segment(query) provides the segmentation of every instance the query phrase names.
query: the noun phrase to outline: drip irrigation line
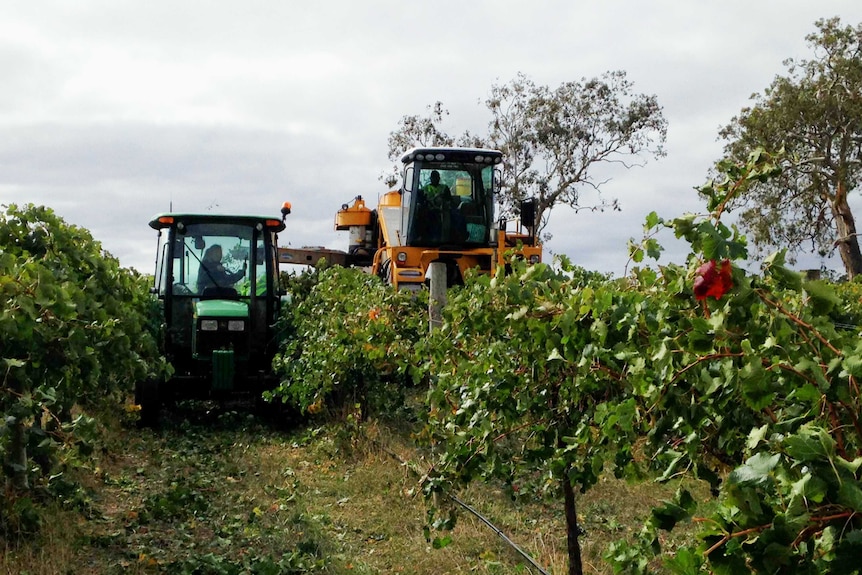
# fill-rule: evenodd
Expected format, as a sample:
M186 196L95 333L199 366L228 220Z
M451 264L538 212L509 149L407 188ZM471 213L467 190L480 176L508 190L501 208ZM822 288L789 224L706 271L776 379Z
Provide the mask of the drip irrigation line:
M491 529L507 544L518 553L543 575L549 575L529 554L524 551L502 531L486 518L469 505L461 500L456 496L452 494L448 494L449 498L471 513Z
M489 520L472 507L453 494L447 492L446 496L472 514L493 531L508 545L515 551L525 559L537 570L543 575L549 575L528 553L523 550L502 531ZM423 475L415 468L415 464L404 460L399 455L377 441L373 441L378 444L378 447L412 472L418 476Z

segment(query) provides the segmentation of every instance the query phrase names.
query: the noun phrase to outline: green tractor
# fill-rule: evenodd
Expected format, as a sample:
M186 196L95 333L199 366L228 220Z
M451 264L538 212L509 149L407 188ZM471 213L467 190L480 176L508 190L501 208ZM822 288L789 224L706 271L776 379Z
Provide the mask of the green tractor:
M180 399L226 399L240 394L259 397L264 390L273 388L276 384L271 365L279 343L276 328L283 296L279 281L277 234L285 228L284 219L290 212L290 205L285 203L280 217L171 213L157 215L148 224L159 233L155 280L152 290L161 304L163 328L162 333L165 356L174 369L169 381L149 380L136 385L135 399L141 410L140 417L143 424L154 424L162 406Z

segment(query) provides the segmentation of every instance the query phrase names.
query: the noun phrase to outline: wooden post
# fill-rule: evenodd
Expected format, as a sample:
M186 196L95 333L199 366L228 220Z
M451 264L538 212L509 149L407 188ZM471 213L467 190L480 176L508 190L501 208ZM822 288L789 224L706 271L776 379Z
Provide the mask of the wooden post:
M429 332L442 325L442 309L446 305L447 291L447 287L446 283L447 277L447 268L445 262L434 262L429 265L430 286L429 309Z

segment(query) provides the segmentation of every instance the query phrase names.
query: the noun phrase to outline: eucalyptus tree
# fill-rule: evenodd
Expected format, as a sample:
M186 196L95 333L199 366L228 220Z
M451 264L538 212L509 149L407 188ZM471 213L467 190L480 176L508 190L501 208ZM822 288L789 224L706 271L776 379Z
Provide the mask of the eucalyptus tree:
M450 136L442 127L443 120L449 113L439 101L428 107L428 116L411 115L403 117L389 138L390 160L396 161L402 152L412 146L453 145L497 148L506 154L499 197L504 213L513 213L523 198L536 197L536 231L544 230L554 206L563 203L575 209L591 209L620 208L615 200L605 201L600 197L592 204L582 204L581 192L585 189L599 191L602 183L594 173L597 163L615 163L627 168L664 155L667 124L656 96L634 93L633 85L622 71L614 71L597 78L566 82L555 88L536 84L524 74L519 74L510 83L493 85L485 104L491 115L487 136L466 131L458 137ZM386 174L387 183L394 185L395 179Z
M825 255L837 248L849 278L862 273L862 259L855 219L851 209L850 196L858 188L862 169L862 25L843 26L838 17L816 21L817 32L805 37L815 55L809 60L785 60L786 74L775 78L763 92L752 96L753 104L744 108L719 134L726 141L724 161L742 161L751 150L760 146L768 150L785 152L781 176L765 181L752 181L734 207L740 208L740 223L756 247L763 250L778 246L787 248L792 256L809 249Z
M584 189L599 192L604 181L595 177L598 164L612 163L627 168L645 163L649 157L657 158L665 155L663 147L666 138L667 122L655 95L636 94L624 71L614 71L597 78L566 82L554 89L536 84L522 73L508 84L494 85L486 104L492 115L489 127L489 144L505 153L506 159L500 193L504 206L517 206L522 199L531 196L537 198L536 215L537 229L542 230L548 223L551 210L555 205L564 204L576 210L620 209L617 201L603 199L600 194L590 203L584 203L582 196Z

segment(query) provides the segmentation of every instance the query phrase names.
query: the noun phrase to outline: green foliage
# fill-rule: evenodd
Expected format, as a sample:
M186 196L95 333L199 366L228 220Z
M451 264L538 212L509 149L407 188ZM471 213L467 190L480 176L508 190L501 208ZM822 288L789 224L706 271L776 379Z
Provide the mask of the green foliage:
M313 415L327 408L355 411L354 405L359 404L359 413L382 414L398 408L402 404L404 386L412 384L418 373L413 361L413 347L427 329L427 296L415 297L409 294L396 292L376 278L356 269L332 267L316 271L315 283L309 288L307 277L300 276L293 281L302 282L299 289L293 291L292 303L285 311L286 344L274 361L274 367L284 380L270 395Z
M2 378L0 405L3 415L2 440L0 444L5 474L20 489L29 487L30 478L43 478L52 471L53 459L61 447L73 447L85 456L92 445L92 419L72 416L72 406L93 407L101 403L122 401L136 380L159 375L164 365L159 355L153 326L153 311L145 278L135 272L121 268L117 260L105 253L87 231L65 223L48 208L29 205L22 208L12 205L0 217L0 330ZM28 442L33 456L40 456L35 463L27 454Z
M650 339L640 341L649 371L656 375L656 388L638 402L653 413L649 434L655 461L665 462L664 478L690 471L710 481L719 493L717 510L701 521L700 542L677 552L664 563L673 573L696 573L706 569L718 573L755 572L858 572L858 567L847 560L859 551L858 494L860 490L860 442L858 369L861 347L853 324L859 307L858 291L851 285L836 289L826 282L808 281L785 266L784 252L777 252L765 260L760 278L733 269L733 290L720 301L685 310L671 300L651 299L651 304L673 307L676 327L660 348ZM726 205L754 174L775 174L767 154L753 153L745 165L733 168L721 184L710 184L712 220L692 218L680 222L675 230L693 243L692 266L706 255L722 256L697 239L701 228L721 225L719 219ZM649 558L661 551L657 530L672 528L679 519L690 519L687 506L665 506L643 530L638 546L613 545L608 554L619 572L648 573Z
M741 162L723 162L721 175L699 189L707 199L708 214L663 219L654 213L647 216L644 241L630 243L633 263L661 256L658 233L666 229L692 246L685 264L633 269L628 278L614 279L580 270L564 259L555 267L514 262L509 276L472 275L461 288L451 290L440 328L425 336L421 310L376 280L348 270L325 270L293 311L294 340L279 360L290 381L280 392L310 411L343 389L351 400L359 386L381 383L389 374L423 373L429 382L427 424L420 435L434 457L422 484L431 504L426 536L437 548L447 544L450 536L432 536L432 531L452 529L455 517L438 496L476 479L502 483L514 499L565 495L568 517L576 516L569 487L588 490L608 466L618 475L643 477L647 472L663 481L688 474L708 482L717 498L707 517L693 517L698 505L685 490L656 509L634 544L612 544L607 556L618 572L647 573L660 561L672 572L857 572L848 559L859 552L862 446L858 377L862 376L862 346L859 342L860 292L855 282L840 286L809 280L788 268L783 249L764 259L760 275L749 274L735 263L747 257L747 239L721 218L749 187L779 177L782 158L755 149ZM664 550L660 533L694 519L699 527L697 539L683 548Z
M538 86L523 73L506 84L493 85L485 103L491 114L488 139L490 145L504 152L503 178L500 196L504 205L514 208L523 199L531 196L537 198L536 215L539 230L544 229L554 205L565 204L577 209L619 209L616 200L586 199L581 195L585 187L600 189L592 174L598 164L622 160L626 164L645 162L650 157L663 157L667 124L656 96L635 93L633 84L623 71L609 71L598 77L565 82L556 87Z
M837 296L840 303L835 305L830 312L830 316L835 320L836 325L839 329L854 330L859 326L862 326L862 278L855 278L854 280L835 284L831 284Z
M709 482L720 497L716 517L704 522L699 544L678 552L668 566L679 574L702 568L773 570L782 565L838 568L819 540L823 533L842 558L855 549L860 437L858 383L862 349L855 331L836 328L836 320L855 308L827 283L807 281L786 267L782 251L765 260L762 275L753 277L731 263L746 255L745 238L720 222L729 201L751 180L776 174L772 156L755 151L744 165L734 166L725 179L710 184L711 214L666 220L650 215L646 233L658 227L670 228L693 247L686 266L668 265L656 271L637 268L624 280L589 277L543 266L516 267L511 277L478 278L450 298L442 329L426 342L434 386L429 394L430 419L426 437L440 454L424 485L430 495L478 478L503 480L514 496L555 494L567 482L585 491L609 462L617 473L638 474L635 446L642 437L645 462L664 480L689 473ZM637 548L613 548L610 556L623 571L644 572L661 548L656 532L688 519L691 501L684 499L657 509ZM693 286L705 263L722 259L721 289L699 302ZM808 473L814 478L804 493L806 522L787 516L787 504ZM787 547L778 556L774 545Z
M446 450L426 485L428 492L438 491L451 481L467 482L475 478L495 478L504 481L514 495L557 493L563 478L584 489L596 482L604 464L603 452L612 450L616 463L622 467L631 461L636 415L627 382L620 377L628 358L622 349L639 326L631 311L641 297L614 282L602 281L569 267L556 271L546 265L527 266L516 262L511 276L478 278L451 297L444 312L444 325L426 341L419 351L430 358L429 370L434 374L434 385L428 397L430 411L428 439Z

